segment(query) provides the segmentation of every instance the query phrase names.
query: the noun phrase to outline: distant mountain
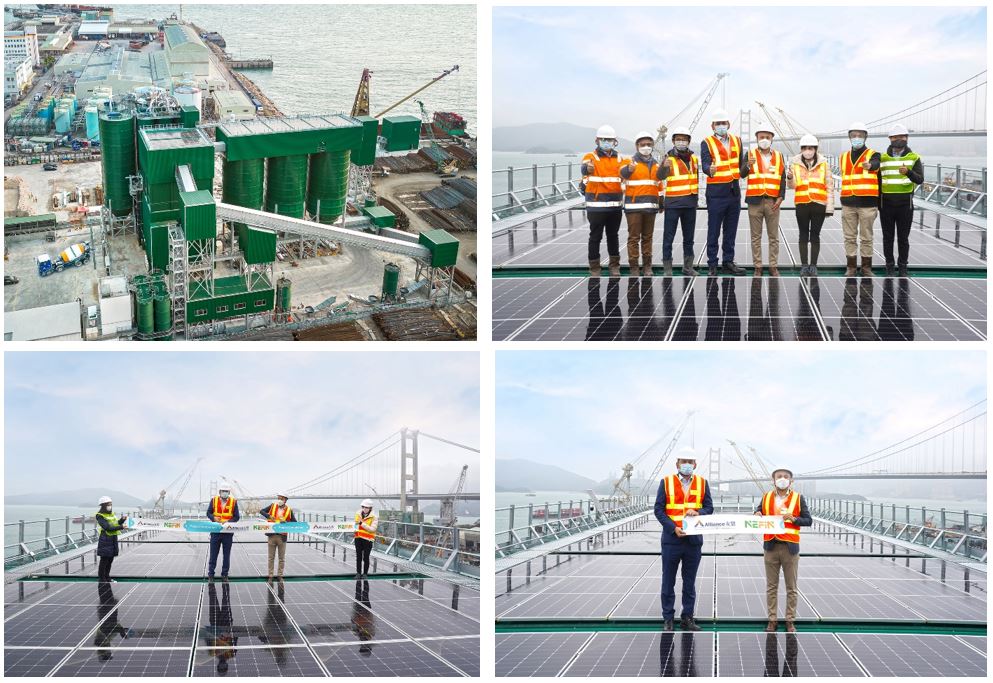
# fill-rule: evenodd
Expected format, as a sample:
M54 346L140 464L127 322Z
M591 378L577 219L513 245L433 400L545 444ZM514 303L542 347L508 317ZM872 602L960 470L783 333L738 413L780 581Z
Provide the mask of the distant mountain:
M584 491L594 486L595 481L556 466L539 463L524 459L496 459L495 485L506 491L537 491L541 490L562 491Z
M123 507L134 508L141 506L148 508L155 501L147 501L122 492L108 489L85 488L65 491L11 495L5 496L5 504L21 504L75 506L86 508L91 507L96 508L98 499L105 495L110 496L113 500L115 507L119 509Z
M597 129L566 123L535 123L521 126L505 127L497 127L493 129L492 147L494 151L512 152L547 153L539 150L548 150L548 153L578 153L592 150ZM621 149L631 151L634 145L630 139L619 138Z

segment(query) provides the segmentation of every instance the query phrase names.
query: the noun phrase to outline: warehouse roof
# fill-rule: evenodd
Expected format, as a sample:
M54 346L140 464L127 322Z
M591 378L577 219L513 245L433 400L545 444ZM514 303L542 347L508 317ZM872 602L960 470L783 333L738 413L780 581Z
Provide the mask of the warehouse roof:
M150 151L188 147L213 146L213 144L201 130L193 128L153 129L143 128L139 132L144 139L147 147Z
M77 338L81 337L81 320L79 303L74 301L66 303L21 310L6 312L4 322L4 341L27 341Z
M217 124L227 137L249 136L273 133L282 133L321 130L338 128L361 127L361 123L355 119L344 114L332 114L328 115L314 115L294 117L267 117L246 121L227 121Z
M214 92L214 97L219 107L223 109L228 108L245 106L254 109L254 106L249 98L243 92L236 90L219 90Z
M78 35L106 35L108 31L110 23L109 21L83 21L78 30Z
M205 47L202 41L194 30L188 26L178 25L173 25L165 28L164 33L165 40L168 48L172 49L185 44L192 44L201 47Z

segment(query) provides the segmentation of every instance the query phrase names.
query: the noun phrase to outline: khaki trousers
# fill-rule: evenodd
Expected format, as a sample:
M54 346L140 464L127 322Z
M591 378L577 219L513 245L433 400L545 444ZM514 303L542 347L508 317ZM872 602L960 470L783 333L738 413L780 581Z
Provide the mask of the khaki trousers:
M753 264L757 269L763 265L762 252L762 234L764 221L767 230L769 246L769 263L770 267L778 266L779 244L779 233L780 211L773 209L774 199L763 196L761 203L755 205L749 204L747 208L750 226Z
M627 246L629 263L636 264L639 259L639 244L641 254L643 258L643 265L651 265L653 247L652 242L654 231L654 226L657 213L646 211L642 212L626 212L626 217L628 229Z
M878 213L878 207L858 207L842 206L842 225L846 257L852 257L858 254L867 259L871 258L873 253L873 225Z
M286 540L284 536L280 534L268 535L268 575L273 576L274 561L277 551L279 560L278 567L278 576L282 577L284 572L286 547Z
M778 592L780 568L785 579L787 597L786 620L791 621L796 618L798 596L797 585L799 554L790 554L789 549L786 543L773 543L773 550L765 550L764 559L767 582L767 598L768 618L776 621L778 610Z

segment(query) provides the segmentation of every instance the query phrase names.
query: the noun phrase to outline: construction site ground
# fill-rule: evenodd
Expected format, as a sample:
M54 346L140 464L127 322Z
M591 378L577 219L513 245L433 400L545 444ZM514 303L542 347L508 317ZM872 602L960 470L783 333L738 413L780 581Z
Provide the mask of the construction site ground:
M79 229L58 231L54 242L47 241L44 233L5 239L4 274L18 277L19 283L4 286L4 308L6 312L66 303L81 299L86 306L98 302L98 281L107 274L104 264L104 254L99 245L99 235L94 235L96 248L90 261L81 266L70 267L42 278L37 272L36 256L46 253L54 259L57 254L72 244L91 240L89 228L83 227ZM111 261L111 275L127 274L131 275L147 272L144 252L134 235L116 237L109 241L109 253Z
M101 165L99 161L67 164L60 163L57 171L44 171L41 164L10 167L5 168L5 180L18 177L23 180L23 187L29 195L27 204L22 201L22 206L28 209L31 215L38 214L55 213L60 222L68 220L69 212L64 209L55 210L51 209L51 197L57 192L74 190L80 187L90 189L102 184L101 173ZM5 182L4 200L5 214L18 204L18 191L6 188L9 183Z
M373 183L377 196L381 197L400 205L409 218L410 222L409 230L418 234L433 227L417 214L422 211L434 209L421 198L419 192L438 187L442 180L434 173L412 173L410 174L395 174L385 177L374 178ZM477 231L459 231L451 233L460 243L457 267L475 280L477 279L477 263L469 254L475 254L477 247Z

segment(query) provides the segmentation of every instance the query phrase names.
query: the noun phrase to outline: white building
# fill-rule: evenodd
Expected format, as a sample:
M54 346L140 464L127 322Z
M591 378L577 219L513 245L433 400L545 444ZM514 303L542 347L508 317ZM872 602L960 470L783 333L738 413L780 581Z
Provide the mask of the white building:
M213 93L216 104L218 117L222 120L229 119L244 120L256 118L256 109L247 95L240 91L236 90L218 90Z
M30 57L32 67L41 65L37 31L37 27L30 26L21 31L5 31L4 54L5 61L14 58Z
M79 302L66 303L29 309L5 312L4 319L4 341L37 341L41 340L52 341L78 341L82 339L82 322Z
M191 27L183 25L169 25L164 28L164 48L171 72L177 77L183 74L190 74L195 77L206 77L210 75L209 56L209 49Z
M96 20L83 20L80 25L77 31L77 37L81 40L102 40L107 38L110 25L110 21Z
M21 94L31 85L33 78L33 65L30 57L24 56L5 59L4 66L4 98Z

